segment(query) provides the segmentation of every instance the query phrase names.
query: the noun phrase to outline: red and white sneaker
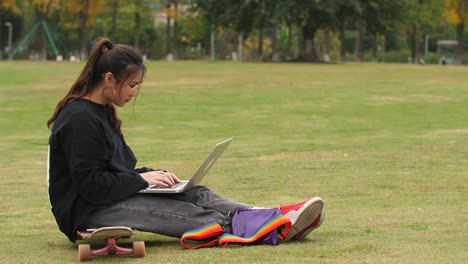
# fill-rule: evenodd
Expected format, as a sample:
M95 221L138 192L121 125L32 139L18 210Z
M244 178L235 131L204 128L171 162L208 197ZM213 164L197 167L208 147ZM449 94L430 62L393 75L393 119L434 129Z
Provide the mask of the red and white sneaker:
M316 220L300 232L295 236L294 235L294 239L299 240L304 238L312 231L320 226L324 220L325 216L325 208L323 207L321 212L319 216Z
M292 239L301 239L305 237L313 230L319 227L322 223L325 217L324 206L323 200L319 197L315 197L313 198L296 204L288 205L280 205L280 212L284 215L290 220L292 225L291 229L285 238L285 241L288 241Z

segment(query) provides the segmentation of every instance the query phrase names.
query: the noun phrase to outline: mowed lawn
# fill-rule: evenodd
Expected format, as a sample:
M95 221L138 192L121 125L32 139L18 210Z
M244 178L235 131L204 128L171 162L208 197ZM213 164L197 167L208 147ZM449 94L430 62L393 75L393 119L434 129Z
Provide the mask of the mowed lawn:
M346 64L326 65L304 64L261 64L217 62L147 62L148 71L144 86L135 103L119 110L122 119L125 137L139 159L138 165L169 169L183 179L189 177L214 144L229 137L236 138L203 182L215 192L242 202L271 207L301 201L313 196L322 196L326 205L326 219L322 226L303 241L275 246L233 246L190 251L182 248L177 239L141 232L131 239L147 241L147 256L143 259L128 257L98 257L92 263L442 263L467 263L468 252L468 67L423 66L396 64ZM58 229L51 213L47 196L46 166L49 129L45 126L57 103L65 94L83 66L79 63L57 63L1 62L0 67L0 229L0 263L72 263L78 261L77 244L70 243Z

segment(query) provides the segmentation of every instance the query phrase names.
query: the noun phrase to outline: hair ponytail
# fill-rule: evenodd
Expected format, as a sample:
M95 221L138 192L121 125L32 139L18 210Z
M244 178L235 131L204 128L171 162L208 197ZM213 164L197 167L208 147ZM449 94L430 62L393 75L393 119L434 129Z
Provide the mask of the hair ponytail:
M105 73L110 72L117 78L122 80L140 70L144 76L146 72L146 68L143 64L142 56L136 50L129 46L120 44L114 44L107 38L99 38L96 42L84 67L79 76L63 99L58 103L52 116L47 122L47 126L50 128L57 118L59 114L67 104L75 99L83 97L93 91L101 81ZM107 103L106 107L109 119L117 132L121 133L121 121L116 112L115 106Z

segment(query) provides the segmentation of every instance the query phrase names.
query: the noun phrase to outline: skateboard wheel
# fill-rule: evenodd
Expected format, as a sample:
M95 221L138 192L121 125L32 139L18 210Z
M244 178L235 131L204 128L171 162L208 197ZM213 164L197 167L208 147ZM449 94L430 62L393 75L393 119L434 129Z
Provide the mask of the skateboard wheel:
M79 256L79 260L83 262L86 261L90 261L91 259L91 248L89 244L80 244L78 247Z
M140 241L138 242L133 242L133 256L139 258L145 257L146 254L145 249L145 245L144 241Z

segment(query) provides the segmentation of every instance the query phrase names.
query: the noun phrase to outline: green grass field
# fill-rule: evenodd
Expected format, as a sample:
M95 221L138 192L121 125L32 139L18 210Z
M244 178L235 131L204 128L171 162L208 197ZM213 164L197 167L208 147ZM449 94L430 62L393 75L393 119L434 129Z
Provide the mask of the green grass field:
M128 257L95 258L92 263L399 263L467 263L468 252L468 68L387 64L348 64L326 65L300 64L256 64L193 62L160 63L149 62L145 84L134 106L130 105L120 110L126 139L140 160L138 165L169 169L184 179L193 171L215 143L231 136L237 138L205 179L204 184L226 197L260 206L275 206L279 203L292 203L314 196L321 196L326 202L326 218L324 224L303 241L275 246L254 246L204 249L191 251L182 248L177 239L146 233L139 233L134 240L145 239L147 246L147 257L143 259ZM50 211L47 195L46 169L48 130L45 124L56 104L64 96L84 64L54 63L1 62L0 67L0 165L2 169L0 176L0 263L72 263L78 261L77 245L69 242L60 232Z

